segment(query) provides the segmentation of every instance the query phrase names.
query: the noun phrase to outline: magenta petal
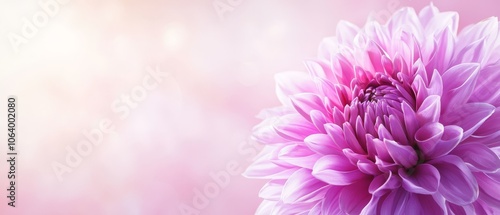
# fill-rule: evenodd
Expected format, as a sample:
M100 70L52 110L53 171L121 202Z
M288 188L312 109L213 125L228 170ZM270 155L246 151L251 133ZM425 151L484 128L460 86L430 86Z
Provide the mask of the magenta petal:
M371 182L368 189L369 193L379 196L385 194L385 191L389 191L400 187L401 185L401 181L399 177L395 176L394 177L391 171L385 174L381 174L375 177Z
M443 134L441 138L436 144L431 153L426 154L428 158L434 158L446 155L450 152L459 144L463 137L463 131L461 127L452 125L444 126L444 130Z
M424 154L429 155L433 150L436 146L436 144L441 138L444 132L444 126L440 123L429 123L420 128L415 134L415 139L419 148Z
M274 154L273 156L274 151L270 150L268 146L262 151L266 153L259 157L246 169L246 170L243 174L244 176L249 178L268 179L286 179L292 174L300 168L291 166L283 165L279 165L272 161Z
M455 40L455 33L449 28L445 28L442 32L438 37L436 43L437 45L433 56L428 65L433 66L427 69L436 69L439 71L443 71L448 68L452 57L454 52ZM444 24L443 20L439 19L432 23L439 23ZM434 18L443 18L442 16Z
M259 197L268 200L279 201L281 197L281 193L283 189L284 183L287 181L284 179L281 179L277 180L272 180L266 183L262 188L259 193Z
M384 142L386 145L388 151L392 158L396 163L401 165L407 168L411 167L417 164L418 158L417 154L416 154L414 149L410 146L405 145L401 145L394 141L390 140L385 140Z
M413 138L418 128L418 123L417 116L415 112L412 108L407 102L403 102L401 105L401 107L404 117L405 128L409 138Z
M310 120L310 112L313 110L317 110L326 113L326 110L323 104L323 103L322 99L318 97L318 95L310 93L302 93L300 94L296 94L290 97L293 106L297 111L299 113L306 119Z
M339 149L347 148L349 147L344 137L343 131L341 127L337 125L332 123L329 123L324 126L326 131L335 144L337 145Z
M309 149L308 147L301 145L295 144L291 144L293 145L288 145L284 147L279 151L278 158L280 160L288 163L292 165L304 168L311 169L312 169L316 161L317 160L322 156L318 154L317 154Z
M500 73L498 73L500 68L500 64L496 63L484 67L481 69L474 92L471 96L469 102L482 102L491 104L497 107L500 107L500 91L496 90L500 88L500 82L498 81L500 78Z
M466 205L461 206L450 203L447 203L448 213L450 214L457 215L461 215L476 214L474 207L472 204Z
M317 178L323 181L332 185L343 186L351 184L356 182L365 177L365 175L356 168L356 166L352 165L346 157L338 155L326 155L319 159L314 166L313 169L312 175Z
M492 173L497 171L500 167L500 158L490 149L486 146L482 144L462 144L455 148L452 152L452 154L456 155L463 159L467 164L470 164L471 171L478 171Z
M438 195L417 195L417 197L420 203L421 207L422 214L445 214L446 210L446 202L444 198Z
M496 209L500 209L500 192L498 192L500 188L500 184L499 181L494 179L491 175L487 175L482 173L477 173L475 174L479 184L481 192L479 196L479 199L492 206L498 208Z
M341 192L339 198L339 206L341 211L345 214L359 214L368 203L370 200L371 196L368 192L368 188L370 181L368 180L363 180L354 184L344 187Z
M402 125L402 123L398 117L391 115L390 117L389 115L389 120L391 133L395 141L403 145L409 145L408 143L408 139L405 134L404 129L404 128Z
M398 173L402 179L402 184L403 188L409 192L423 194L432 194L437 192L439 186L440 176L439 172L434 166L427 164L421 164L410 170L399 169Z
M306 60L304 63L307 69L312 77L329 78L333 78L333 73L329 64L328 60L323 60L309 59L311 60Z
M322 202L321 209L322 213L320 214L340 214L339 201L339 197L342 190L342 187L335 187L331 186L325 195L325 197L323 201Z
M325 188L329 187L327 184L315 178L311 175L311 171L306 169L302 169L297 171L293 174L289 178L284 185L282 193L282 199L284 203L309 202L313 202L323 198L326 191Z
M465 139L474 133L495 111L495 107L489 104L485 103L469 103L458 107L454 109L448 113L443 117L443 124L456 125L462 127L464 131L463 139Z
M339 154L343 153L341 151L336 144L334 144L333 140L326 134L313 134L304 139L304 144L308 147L313 151L319 154L327 155L328 154Z
M445 112L449 110L448 107L460 106L466 103L473 91L478 76L480 65L475 63L463 63L455 66L447 70L442 76L443 82L444 84L442 100L442 107Z
M348 148L352 149L355 152L360 154L365 152L355 135L355 132L351 125L352 124L346 123L343 124L343 131L345 139L348 145Z
M366 174L373 175L378 175L380 172L377 166L374 162L370 160L365 158L366 159L361 159L357 162L357 166L360 171Z
M392 191L383 201L380 210L380 214L396 214L415 215L420 214L421 207L419 203L418 199L415 194L408 192L401 188Z
M308 136L312 134L317 133L317 131L313 124L305 119L301 116L297 114L291 114L280 117L275 123L274 126L276 132L281 136L287 139L291 140L302 141Z
M441 110L441 105L440 96L436 95L432 95L425 98L417 112L417 118L421 125L428 123L437 122L439 121Z
M500 139L500 123L498 123L500 120L500 109L498 106L495 110L494 114L487 119L476 131L472 136L478 140L479 141L487 145L492 145L491 143L496 142L494 141Z
M441 176L440 185L438 189L439 193L444 196L446 200L454 204L460 205L464 205L469 204L473 202L478 198L479 192L479 188L476 179L472 173L462 160L458 157L454 155L448 155L433 160L429 163L435 166L438 170Z
M275 209L278 202L276 201L263 200L261 204L259 206L256 211L256 214L272 214Z
M316 110L312 110L310 113L310 117L313 124L321 133L326 133L326 131L324 127L325 124L329 122L329 121L325 115L320 111Z

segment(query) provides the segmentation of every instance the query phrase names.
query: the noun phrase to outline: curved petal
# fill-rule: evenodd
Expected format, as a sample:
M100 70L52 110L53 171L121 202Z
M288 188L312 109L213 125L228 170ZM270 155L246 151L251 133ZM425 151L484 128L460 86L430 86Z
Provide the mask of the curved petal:
M393 176L392 172L389 172L385 174L381 174L375 177L371 182L368 189L368 192L374 195L380 196L386 193L385 192L385 191L389 191L400 187L401 185L401 181L399 177L395 176Z
M439 172L434 166L427 164L420 164L415 167L411 172L407 172L403 169L399 169L398 173L402 179L402 187L409 192L423 194L433 194L437 191L439 186L440 176Z
M266 200L279 201L281 198L281 193L283 189L283 187L286 181L285 179L278 179L276 180L272 180L268 182L263 186L259 192L259 197L264 199Z
M310 93L299 93L301 94L297 94L290 96L291 100L293 106L297 112L301 114L305 119L310 120L310 112L313 110L317 110L323 112L321 113L326 113L326 110L322 100L318 95Z
M462 127L464 132L463 139L465 139L474 133L494 112L496 108L490 104L484 103L469 103L458 107L449 112L442 117L442 123L446 125L456 125Z
M276 87L276 93L278 98L283 105L291 107L291 103L289 97L289 96L300 93L304 93L308 92L313 93L317 93L316 85L311 77L307 73L303 72L282 72L284 73L279 73L275 75Z
M419 148L424 154L429 155L433 150L436 146L436 143L442 138L444 131L444 126L440 123L430 123L421 127L415 134L415 139Z
M461 127L453 125L449 125L444 127L444 131L440 141L438 141L433 149L431 153L427 154L429 159L430 158L434 158L446 155L450 152L461 142L463 135L463 130Z
M275 121L273 126L277 134L289 140L301 141L311 134L318 133L317 129L316 129L312 123L308 121L298 114L291 114L280 117Z
M408 192L402 188L394 190L390 193L388 195L383 201L380 208L380 214L395 214L400 215L404 214L411 215L415 215L422 214L420 211L422 207L419 202L416 194Z
M460 145L453 150L452 154L456 155L463 159L467 164L469 164L472 171L478 171L490 173L496 172L500 167L500 158L489 148L482 144L472 143L470 144L464 144Z
M388 151L395 163L399 164L407 168L409 168L417 164L418 158L418 157L415 151L411 146L405 145L401 145L394 141L385 139L384 142L386 145Z
M471 204L461 206L453 204L448 202L447 205L448 209L448 213L454 215L461 215L476 214L475 211L474 206Z
M496 140L500 139L500 123L498 123L500 120L500 107L496 107L494 114L488 118L476 131L472 136L475 139L486 145L488 145Z
M314 152L325 155L330 154L342 154L342 152L329 136L326 134L313 134L304 139L304 141L305 145Z
M404 121L407 134L410 139L408 140L412 141L412 137L413 139L418 128L418 123L417 116L414 110L413 109L407 102L403 101L401 105L401 109L403 113L404 117Z
M306 169L301 169L292 174L283 186L283 190L281 194L282 201L287 204L290 204L298 202L313 202L323 198L326 192L326 190L329 186L325 183L315 178L311 175L311 171Z
M327 133L333 141L338 147L340 149L347 148L349 147L344 137L344 133L341 127L333 123L329 123L324 125L325 129Z
M255 213L257 215L267 215L272 214L274 209L275 209L278 202L279 201L273 201L265 200L261 202L261 203L257 209Z
M302 145L296 144L291 144L281 148L278 154L278 159L285 162L290 164L296 166L309 169L312 169L316 161L322 156L312 151L307 147Z
M427 123L438 122L440 117L441 111L441 97L437 95L430 95L423 101L417 112L417 118L420 124L423 125Z
M317 161L313 168L312 175L317 178L327 183L332 185L343 186L351 184L364 178L366 175L361 172L353 165L350 162L346 157L338 155L326 155Z
M277 119L276 117L272 117L274 118L269 118L264 120L253 128L252 133L252 138L255 140L260 143L267 144L273 144L278 143L289 142L291 141L279 135L278 134L274 128L273 125Z
M267 179L286 179L292 174L300 168L289 165L279 165L272 161L272 159L275 159L274 154L276 150L279 150L279 148L266 146L263 150L261 156L256 159L245 171L242 175L248 178Z
M371 196L368 192L368 188L371 180L363 180L343 188L339 196L339 206L340 210L346 214L359 214L363 209L367 205L371 198Z
M476 179L472 173L462 160L458 157L454 155L448 155L436 159L429 162L430 164L434 165L439 172L441 176L440 185L438 189L439 193L445 197L448 202L459 205L464 205L472 203L478 198L479 192L479 188Z
M476 63L463 63L455 66L447 70L442 76L444 86L443 86L442 107L442 112L446 112L451 111L453 107L460 106L466 103L472 93L476 83L477 78L479 73L480 65Z
M500 183L496 180L492 178L492 177L482 173L476 173L475 175L478 181L480 188L480 190L479 199L485 203L489 206L496 208L496 210L500 210L500 194L498 191L500 188Z
M340 194L343 188L339 187L335 187L331 186L325 195L325 197L323 201L322 200L321 208L322 214L340 214L339 199Z

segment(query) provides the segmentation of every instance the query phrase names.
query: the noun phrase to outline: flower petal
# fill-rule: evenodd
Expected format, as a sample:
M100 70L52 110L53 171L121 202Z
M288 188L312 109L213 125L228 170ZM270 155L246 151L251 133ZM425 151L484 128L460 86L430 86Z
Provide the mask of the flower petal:
M400 187L401 185L401 181L399 177L395 176L394 177L391 171L390 172L376 176L371 182L368 189L368 192L374 195L380 196L381 195L385 194L385 191L389 191Z
M410 146L406 145L401 145L394 141L385 139L384 142L386 145L388 151L395 163L399 164L407 168L409 168L417 164L418 158L417 154L416 154L414 149Z
M428 163L434 165L439 172L441 176L440 185L438 189L440 194L444 196L448 202L459 205L464 205L472 203L478 198L479 192L479 188L476 179L472 173L462 160L458 157L454 155L448 155L433 160Z
M495 107L489 104L485 103L469 103L464 105L463 105L456 108L452 111L450 111L441 118L443 118L442 123L446 125L456 125L462 127L464 131L463 139L465 139L474 133L495 111Z
M360 180L366 176L361 172L353 165L350 162L346 157L338 155L326 155L318 160L314 166L313 169L312 175L317 178L323 181L332 185L343 186L348 185Z
M438 190L440 178L440 175L438 171L434 166L427 164L420 164L415 167L411 172L407 172L407 170L401 169L398 170L399 175L402 179L402 187L409 192L423 194L434 194Z
M318 132L312 123L308 121L301 116L297 114L290 114L278 118L274 123L274 128L277 133L284 138L291 140L300 141L304 140L308 136Z
M296 144L292 144L286 146L282 148L281 149L278 154L278 159L285 162L290 164L296 166L309 169L312 169L315 163L315 162L322 156L312 151L307 147L302 145Z
M383 201L380 208L380 214L406 214L410 215L416 214L414 215L420 214L420 209L423 207L419 204L418 199L415 194L408 192L402 188L394 190L390 193L388 195Z
M430 95L423 101L417 112L417 118L420 124L423 125L427 123L438 122L441 112L441 97L437 95Z
M473 143L471 144L464 144L460 145L452 151L452 154L456 155L463 159L467 164L470 164L471 171L478 171L492 173L497 171L500 167L500 160L498 156L491 150L487 146L480 144Z
M321 209L322 213L320 214L340 214L339 201L339 199L340 193L342 189L341 187L337 187L331 186L325 195L325 199L322 202Z
M368 192L368 188L371 180L362 180L358 182L343 188L339 196L339 206L340 210L346 214L359 214L366 205L367 205L370 200L371 196Z
M406 102L404 100L401 105L401 109L403 113L404 116L404 120L406 131L410 141L413 140L410 138L414 138L415 132L417 131L418 125L417 115L416 114L412 107Z
M309 136L304 140L305 145L311 149L313 151L317 153L325 155L330 154L341 154L342 152L329 136L326 134L313 134Z
M420 128L415 134L415 139L419 148L424 154L429 155L433 150L436 146L436 144L441 138L444 132L444 126L440 123L435 122L437 123L429 123Z
M442 76L443 81L444 85L443 90L443 94L441 99L442 103L442 112L446 112L451 110L456 106L460 106L466 103L473 91L479 73L480 65L476 63L465 63L454 66L446 71Z
M442 136L440 140L435 144L435 146L430 153L426 154L428 158L434 158L446 155L450 152L461 142L463 135L463 130L461 127L453 125L449 125L444 127L444 131Z
M340 149L347 148L349 147L344 137L344 133L341 127L337 125L332 123L329 123L324 126L327 133L333 141L338 147Z
M322 100L318 95L310 93L299 93L301 94L297 94L290 96L291 100L293 106L297 112L301 114L305 119L310 120L310 112L313 110L317 110L323 112L321 113L326 113L326 110Z
M289 204L300 202L313 202L323 198L326 192L326 190L329 186L325 183L315 178L311 175L311 171L306 169L302 169L297 171L293 174L289 178L284 185L283 190L281 194L281 199L284 203Z
M272 180L266 183L261 189L259 193L259 197L264 199L266 200L279 201L281 197L281 193L283 189L284 183L287 181L284 179L279 179L277 180Z
M275 75L276 87L276 93L280 101L283 105L291 107L291 103L289 97L289 96L300 93L304 93L308 92L313 93L317 93L317 89L313 80L307 73L303 72L282 72L284 73L279 73Z

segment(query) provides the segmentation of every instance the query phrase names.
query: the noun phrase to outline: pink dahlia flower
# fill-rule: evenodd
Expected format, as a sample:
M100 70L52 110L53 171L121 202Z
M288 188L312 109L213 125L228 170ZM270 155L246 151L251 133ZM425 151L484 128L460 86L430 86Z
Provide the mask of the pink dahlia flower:
M412 8L401 8L384 26L372 20L361 28L346 22L339 23L336 37L325 39L321 44L318 58L305 62L309 73L289 72L276 75L278 97L283 106L263 111L260 115L265 120L254 128L254 138L267 146L245 173L247 177L271 180L260 190L260 197L264 199L256 214L500 214L500 57L499 20L494 17L465 28L458 34L458 14L454 12L441 12L431 4L417 14Z

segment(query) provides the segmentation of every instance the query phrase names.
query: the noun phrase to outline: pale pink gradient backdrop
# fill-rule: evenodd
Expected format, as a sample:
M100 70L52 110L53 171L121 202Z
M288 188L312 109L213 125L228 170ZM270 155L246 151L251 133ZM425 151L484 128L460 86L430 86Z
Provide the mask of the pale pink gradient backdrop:
M19 54L14 52L6 36L10 32L20 33L23 17L31 17L40 9L36 1L1 1L0 7L0 113L6 113L6 97L11 94L17 95L19 102L19 148L17 208L7 208L6 188L7 184L6 145L6 132L0 132L0 214L121 214L179 214L179 204L193 205L194 189L201 189L212 180L209 173L223 170L228 162L235 161L245 168L251 155L238 153L239 144L247 142L252 126L259 122L254 116L263 108L279 105L274 95L273 74L287 70L303 70L302 61L315 56L318 44L323 37L334 36L336 25L341 18L362 26L370 13L391 12L392 7L413 6L419 11L429 1L359 0L354 1L326 0L309 1L299 0L244 0L221 20L212 4L214 0L166 0L160 1L72 0L67 5L61 6L59 13L27 44L21 46ZM227 186L200 213L217 215L234 214L253 214L260 201L258 192L264 181L246 179L241 176L233 176ZM63 182L58 181L51 167L52 161L62 162L66 154L65 146L74 147L83 137L81 130L95 128L101 118L110 118L116 122L116 135L105 136L105 142L93 151L73 173L66 175ZM146 74L145 69L149 65L159 65L162 71L172 73L171 77L148 95L126 120L121 121L111 109L112 102L138 85ZM454 1L440 0L433 3L442 10L454 10L460 13L461 27L491 16L500 16L500 2L493 0L473 2L464 0ZM0 130L6 131L5 114L0 114Z

